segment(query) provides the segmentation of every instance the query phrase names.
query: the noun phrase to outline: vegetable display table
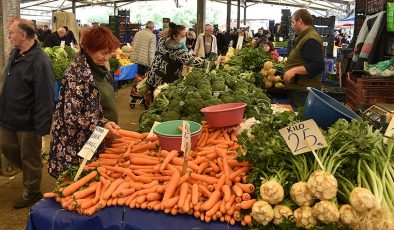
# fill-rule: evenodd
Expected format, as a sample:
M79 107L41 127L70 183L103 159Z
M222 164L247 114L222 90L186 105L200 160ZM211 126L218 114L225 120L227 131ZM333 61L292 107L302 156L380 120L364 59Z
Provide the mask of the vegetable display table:
M67 229L71 229L75 230L82 229L106 229L113 230L117 229L140 230L161 230L166 229L177 230L190 229L201 230L209 229L222 230L242 230L240 224L231 226L226 223L216 222L204 223L192 216L186 215L178 215L174 216L160 212L138 209L132 209L122 206L116 206L108 207L98 212L92 216L86 216L64 210L60 206L54 199L43 199L31 208L26 228L28 230Z
M114 78L115 81L127 80L134 79L136 74L138 70L138 64L133 64L129 65L120 67L120 75L115 75Z

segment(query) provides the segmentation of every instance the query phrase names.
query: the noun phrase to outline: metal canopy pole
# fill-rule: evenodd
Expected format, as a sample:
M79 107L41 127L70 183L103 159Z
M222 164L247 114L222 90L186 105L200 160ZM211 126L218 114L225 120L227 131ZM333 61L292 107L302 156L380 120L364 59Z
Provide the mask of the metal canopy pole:
M240 27L240 0L237 0L237 29L241 28Z
M231 0L227 0L227 13L226 24L226 28L227 32L230 32L231 28Z
M246 25L246 17L247 7L246 2L245 0L244 11L244 15L243 24Z
M205 19L206 11L206 0L197 0L197 34L203 33L204 31Z
M72 0L72 11L75 16L76 14L76 1L74 0Z
M116 16L116 13L117 5L118 4L114 3L114 16Z

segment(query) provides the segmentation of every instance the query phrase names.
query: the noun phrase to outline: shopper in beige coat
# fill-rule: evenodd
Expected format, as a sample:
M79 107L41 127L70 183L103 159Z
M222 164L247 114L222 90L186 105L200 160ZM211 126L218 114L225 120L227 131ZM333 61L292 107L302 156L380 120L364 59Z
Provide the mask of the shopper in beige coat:
M217 42L216 38L213 34L213 28L211 25L207 25L204 33L199 35L196 42L194 50L194 54L198 57L203 58L209 58L212 52L213 53L217 54Z
M134 37L132 45L133 45L133 50L130 57L133 62L138 64L138 75L143 76L146 72L148 68L153 62L154 56L156 49L156 37L153 33L154 28L154 24L151 20L146 23L146 28L136 33L135 37Z

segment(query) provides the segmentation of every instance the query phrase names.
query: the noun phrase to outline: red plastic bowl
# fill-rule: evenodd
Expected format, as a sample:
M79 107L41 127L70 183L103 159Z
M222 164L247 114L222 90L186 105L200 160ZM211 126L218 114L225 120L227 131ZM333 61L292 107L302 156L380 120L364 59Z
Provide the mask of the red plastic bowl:
M205 115L209 124L213 127L217 128L237 125L241 123L243 121L245 108L247 104L245 103L228 103L224 104L220 104L203 108L201 110Z

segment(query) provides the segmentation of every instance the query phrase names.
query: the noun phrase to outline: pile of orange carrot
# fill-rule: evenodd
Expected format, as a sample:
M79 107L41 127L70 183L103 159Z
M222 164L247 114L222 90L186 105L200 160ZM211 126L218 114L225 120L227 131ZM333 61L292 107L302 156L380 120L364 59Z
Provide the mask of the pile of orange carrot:
M251 198L254 193L254 185L246 183L246 174L249 169L249 163L235 161L236 151L241 148L237 143L237 138L233 130L224 128L217 129L211 128L207 122L202 122L203 130L196 147L190 152L185 175L181 175L184 157L182 152L161 150L156 136L147 137L147 133L140 133L123 130L118 130L120 137L116 139L110 148L106 148L97 160L86 165L85 170L91 170L91 172L77 181L59 190L60 192L54 192L43 194L47 198L55 197L65 209L87 215L92 215L106 206L119 205L165 212L175 215L179 213L189 214L208 222L218 220L234 224L238 221L244 225L252 223L251 215L242 216L240 211L250 209L256 200ZM94 178L99 178L98 180L91 182Z

